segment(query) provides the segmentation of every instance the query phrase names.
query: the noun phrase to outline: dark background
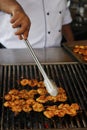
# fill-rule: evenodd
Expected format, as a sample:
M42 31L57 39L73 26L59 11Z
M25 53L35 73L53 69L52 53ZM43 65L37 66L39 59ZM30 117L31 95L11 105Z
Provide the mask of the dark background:
M87 38L87 0L71 0L70 9L73 20L71 25L72 27L73 32L75 37L75 40L86 40Z

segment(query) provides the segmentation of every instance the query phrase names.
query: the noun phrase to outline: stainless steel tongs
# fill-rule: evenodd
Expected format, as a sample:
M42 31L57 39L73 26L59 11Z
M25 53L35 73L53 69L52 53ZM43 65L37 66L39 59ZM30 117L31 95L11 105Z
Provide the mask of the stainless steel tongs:
M41 72L44 79L44 83L47 90L50 95L55 96L58 94L58 89L54 81L50 80L46 74L43 68L36 55L31 45L28 40L24 40L25 43L29 51L29 54L30 52L34 60L40 71Z

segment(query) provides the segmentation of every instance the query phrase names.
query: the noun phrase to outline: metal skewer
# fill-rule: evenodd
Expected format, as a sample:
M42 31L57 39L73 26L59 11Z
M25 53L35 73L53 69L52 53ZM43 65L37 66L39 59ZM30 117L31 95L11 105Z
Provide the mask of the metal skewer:
M53 83L53 81L49 79L44 70L36 55L31 45L28 40L24 40L24 41L26 45L29 50L29 54L30 52L35 62L39 69L42 74L42 75L44 78L44 83L47 90L50 95L55 96L58 94L58 89L55 83L54 81Z

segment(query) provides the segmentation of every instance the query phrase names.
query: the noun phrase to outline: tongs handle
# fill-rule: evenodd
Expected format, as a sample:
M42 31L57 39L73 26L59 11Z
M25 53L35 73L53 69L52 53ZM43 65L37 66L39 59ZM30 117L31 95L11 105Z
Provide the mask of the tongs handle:
M28 52L30 52L32 56L35 61L35 62L37 65L44 78L44 80L45 86L47 90L52 96L56 96L58 93L58 91L56 90L58 90L56 85L53 81L49 80L49 79L44 70L42 66L41 65L41 64L38 59L31 45L27 39L25 40L24 41L29 50Z
M48 78L45 72L44 71L43 67L42 67L40 62L37 57L31 45L27 39L23 41L25 42L25 43L29 50L29 51L31 54L34 60L38 67L44 78L44 79L48 79Z

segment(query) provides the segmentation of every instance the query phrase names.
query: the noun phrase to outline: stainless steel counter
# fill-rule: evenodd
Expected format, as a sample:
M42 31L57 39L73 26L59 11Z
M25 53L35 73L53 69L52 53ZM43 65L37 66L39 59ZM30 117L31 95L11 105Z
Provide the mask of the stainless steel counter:
M41 63L60 63L69 62L73 63L71 62L76 62L76 60L61 47L59 48L55 48L35 49L35 52L39 59ZM5 64L33 64L35 63L30 53L29 54L27 49L0 49L0 65Z

